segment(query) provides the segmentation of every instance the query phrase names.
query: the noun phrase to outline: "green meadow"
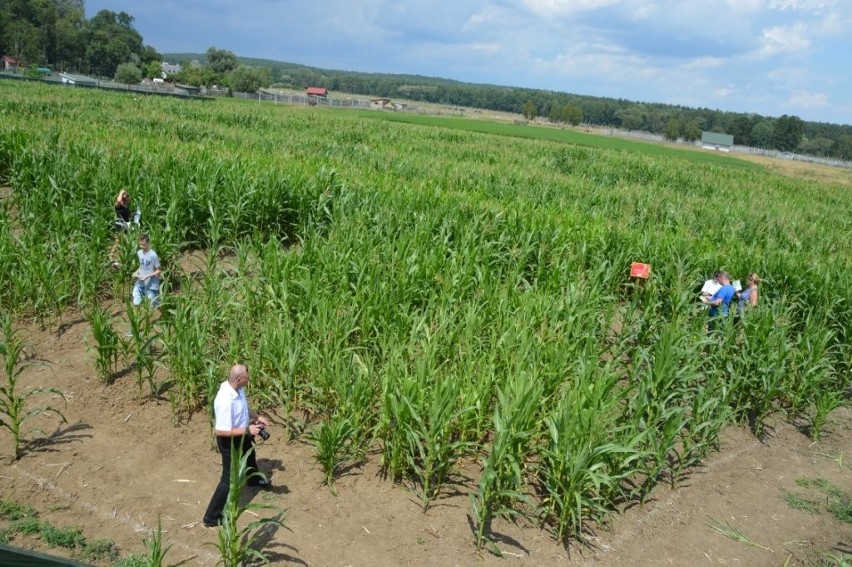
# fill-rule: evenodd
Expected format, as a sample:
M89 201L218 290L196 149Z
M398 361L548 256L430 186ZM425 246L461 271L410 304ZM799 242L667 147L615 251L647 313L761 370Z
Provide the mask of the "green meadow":
M389 481L410 485L425 511L450 490L469 491L473 542L487 546L494 517L526 515L560 538L575 536L625 502L641 501L661 482L677 484L686 470L716 448L721 430L731 423L745 424L762 437L774 418L796 420L815 440L822 434L827 414L849 400L852 322L852 193L843 187L781 177L737 158L557 129L474 120L294 107L223 100L199 102L0 81L0 177L3 187L0 214L0 306L18 320L56 325L74 311L92 326L92 368L105 383L122 380L137 388L140 404L159 397L171 403L176 427L190 413L206 412L227 367L240 360L252 371L251 398L286 421L291 436L309 441L331 487L342 469L378 457ZM112 230L114 196L123 187L129 191L164 265L163 307L114 316L116 304L127 304L135 263L136 235L118 236ZM761 275L760 303L738 319L725 318L708 334L706 310L697 301L699 286L719 268L744 281L750 271ZM478 462L480 472L472 487L458 483L461 462ZM652 265L648 281L628 277L635 260ZM110 271L108 255L118 239L121 268ZM189 253L203 259L201 269L181 269Z
M573 129L525 124L517 124L480 118L437 117L427 115L365 111L359 111L360 115L365 118L459 130L528 139L553 141L592 148L631 151L653 156L674 158L702 163L740 167L748 169L765 169L757 164L719 153L674 148L669 146L583 132Z

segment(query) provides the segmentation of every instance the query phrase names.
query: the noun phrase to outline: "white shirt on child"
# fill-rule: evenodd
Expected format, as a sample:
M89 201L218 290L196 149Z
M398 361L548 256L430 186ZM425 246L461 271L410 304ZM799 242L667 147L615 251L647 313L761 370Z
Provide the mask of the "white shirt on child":
M137 253L139 263L138 278L144 277L160 268L160 261L156 252L152 248L146 252L140 249ZM144 282L147 289L154 290L159 290L160 281L160 277L152 277Z

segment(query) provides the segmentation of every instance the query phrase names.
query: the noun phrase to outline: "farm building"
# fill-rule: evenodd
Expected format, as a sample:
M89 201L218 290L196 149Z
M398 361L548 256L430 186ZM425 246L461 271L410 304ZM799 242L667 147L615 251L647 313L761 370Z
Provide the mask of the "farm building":
M314 96L323 98L327 97L328 93L326 88L318 87L307 87L306 92L307 96Z
M17 71L18 67L18 61L12 57L7 55L2 55L3 69L4 72L12 72Z
M731 135L709 132L702 132L701 139L701 144L703 149L710 149L729 152L733 143L733 136Z
M370 100L370 109L387 110L395 110L395 106L392 104L391 99L387 98L376 98Z
M92 78L80 75L74 75L66 73L59 73L60 80L64 84L94 86L98 84L97 80Z
M161 62L161 70L166 75L162 78L166 78L169 76L173 75L182 71L182 66L179 64L173 64L166 62Z

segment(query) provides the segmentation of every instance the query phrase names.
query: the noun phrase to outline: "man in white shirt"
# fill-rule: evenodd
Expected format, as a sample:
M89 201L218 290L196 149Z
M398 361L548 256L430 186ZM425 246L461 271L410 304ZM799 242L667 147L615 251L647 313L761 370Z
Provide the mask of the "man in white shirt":
M713 296L722 286L719 280L720 276L722 272L716 271L713 276L713 278L706 281L705 282L701 290L702 298L709 298Z
M231 450L241 448L243 455L253 448L253 438L269 425L265 418L250 410L244 391L249 379L249 373L246 365L235 365L230 369L228 380L222 383L214 401L215 429L218 448L222 458L222 474L203 518L204 526L215 527L219 522L227 500L230 486ZM272 488L270 483L264 478L253 477L248 480L248 485L266 489ZM249 473L258 472L256 457L253 450L248 457Z

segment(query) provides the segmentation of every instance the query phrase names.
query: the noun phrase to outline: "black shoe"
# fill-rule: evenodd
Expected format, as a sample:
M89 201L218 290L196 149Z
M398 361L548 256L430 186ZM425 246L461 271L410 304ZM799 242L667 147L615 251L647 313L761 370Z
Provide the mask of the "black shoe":
M206 521L203 521L203 524L205 528L217 528L219 527L219 523L218 521L216 522L210 523Z
M257 480L249 481L247 486L258 488L262 490L268 490L272 488L272 486L270 482L266 480L262 479Z

